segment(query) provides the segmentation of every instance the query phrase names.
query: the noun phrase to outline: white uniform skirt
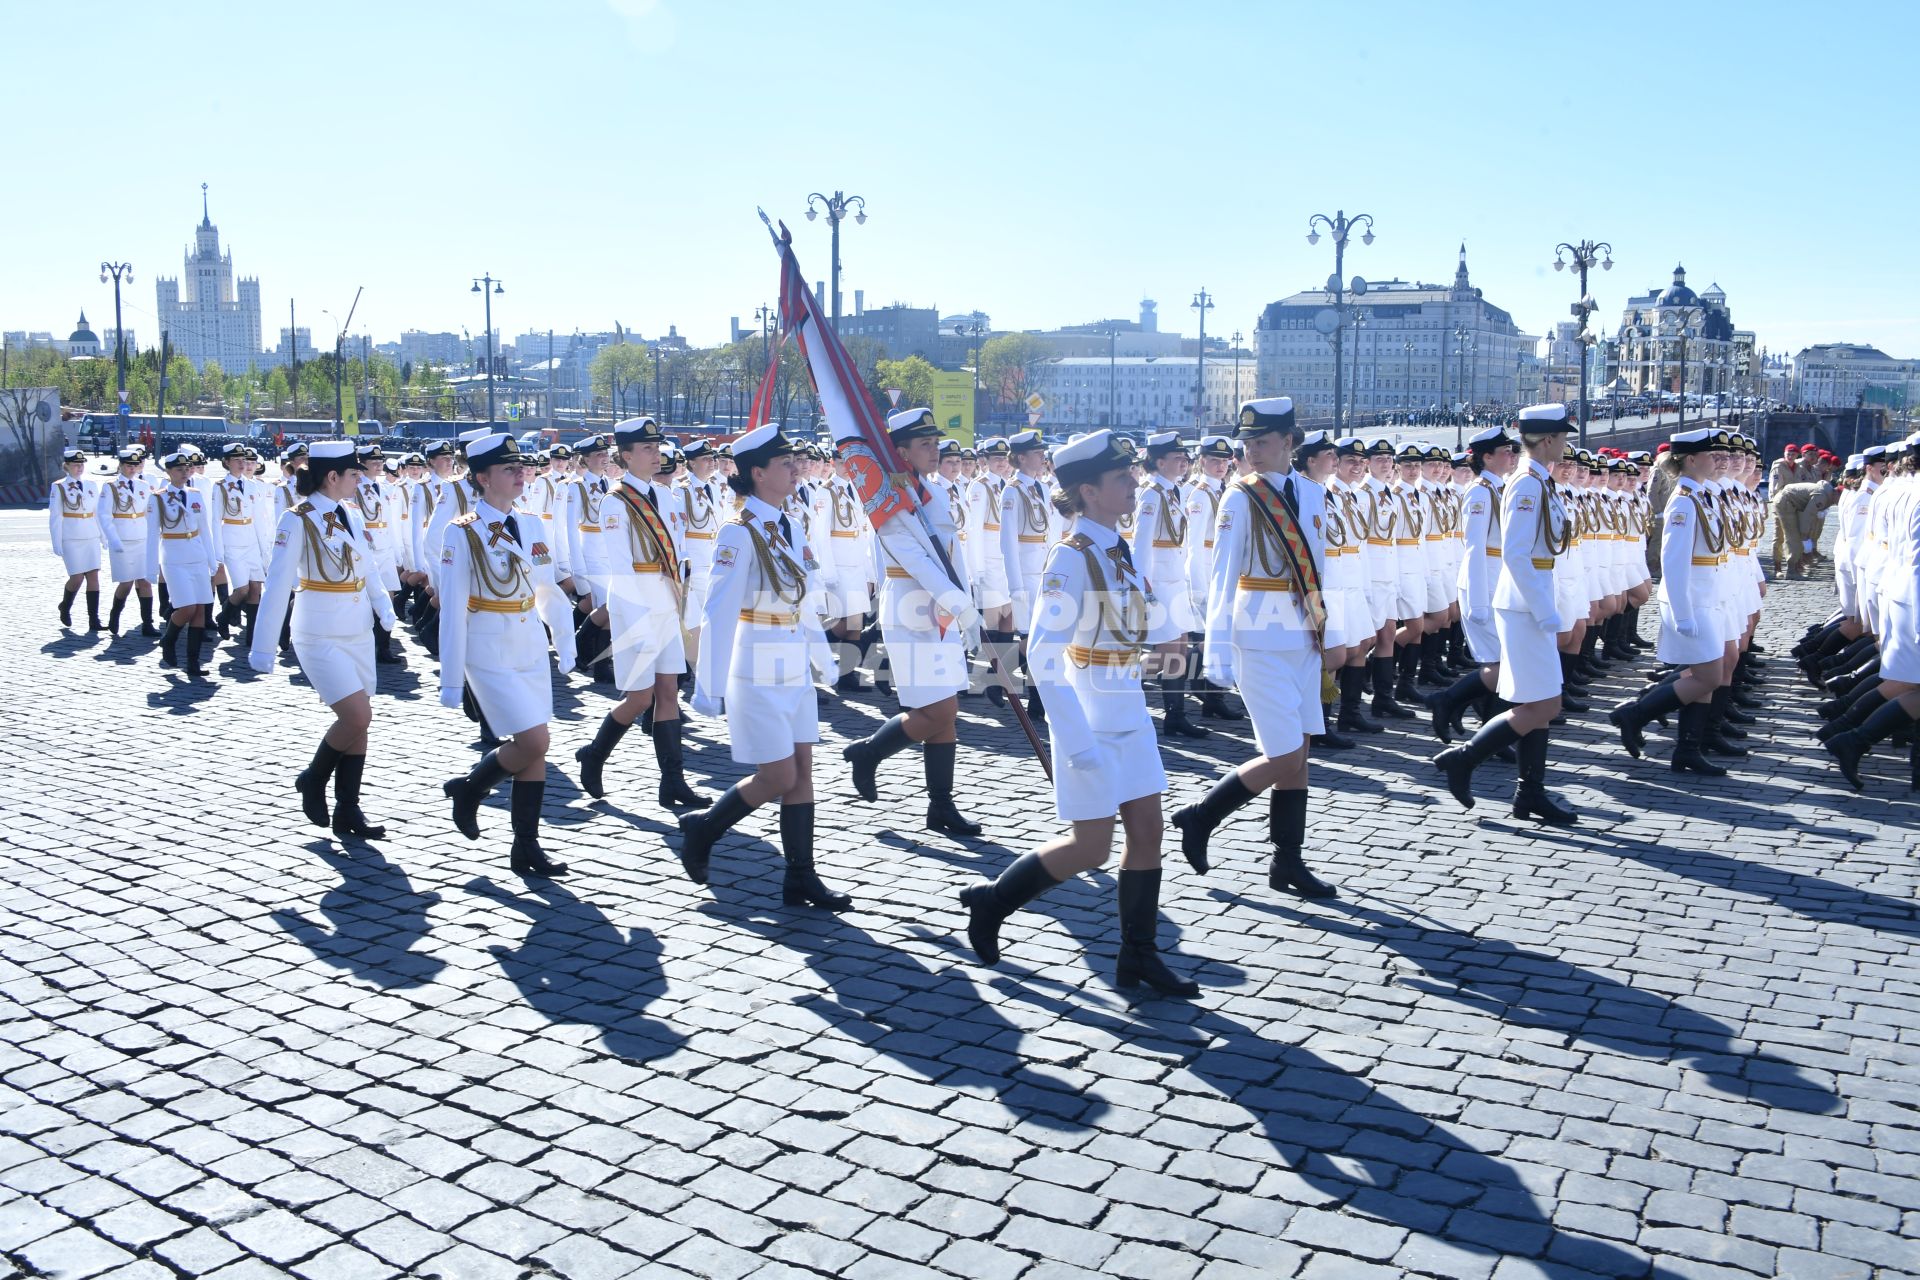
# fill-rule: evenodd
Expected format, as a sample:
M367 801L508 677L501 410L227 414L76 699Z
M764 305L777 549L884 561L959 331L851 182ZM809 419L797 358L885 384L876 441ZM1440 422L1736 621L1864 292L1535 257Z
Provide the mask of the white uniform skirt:
M1425 577L1425 558L1420 545L1402 546L1396 544L1393 550L1396 568L1396 595L1394 616L1401 621L1421 616L1425 611L1427 592Z
M1372 631L1377 634L1380 629L1396 618L1397 589L1395 581L1391 579L1384 580L1370 579L1367 584L1366 595L1370 617L1373 624Z
M632 577L617 575L608 582L608 625L612 635L613 661L616 685L623 693L650 689L657 675L679 675L687 670L680 620L673 607L657 607L648 597L654 594Z
M357 693L373 694L377 683L372 629L355 636L318 635L295 628L290 631L298 665L322 703L330 706Z
M518 668L477 661L470 650L466 664L466 684L485 717L489 728L498 736L509 736L548 723L552 717L552 689L549 665L543 648L539 661Z
M1908 683L1920 683L1920 603L1882 598L1881 602L1886 624L1882 631L1880 673L1883 679Z
M1322 667L1320 653L1310 646L1295 650L1239 650L1239 687L1261 754L1269 758L1285 756L1299 749L1308 736L1324 732L1320 698Z
M1061 821L1074 822L1116 817L1122 803L1163 793L1167 784L1155 731L1146 715L1143 694L1141 726L1122 732L1093 731L1094 746L1099 762L1095 769L1072 769L1056 735L1050 746L1056 814Z
M987 556L987 562L979 578L980 606L985 610L1004 608L1011 603L1011 593L1003 558L996 554ZM983 537L997 538L997 531L987 530Z
M1531 612L1495 609L1495 625L1499 641L1500 669L1496 692L1502 699L1516 704L1542 701L1560 696L1562 689L1562 675L1555 633L1541 630Z
M956 624L948 627L944 638L936 631L902 627L882 628L888 666L900 706L909 710L938 703L969 687L963 630Z
M1445 539L1424 541L1423 550L1426 567L1423 582L1425 601L1424 613L1442 612L1454 603L1457 566L1450 564Z
M1587 574L1577 563L1571 564L1564 557L1556 562L1553 572L1553 585L1555 610L1559 615L1564 629L1588 618L1592 602Z
M1327 585L1322 592L1327 615L1323 645L1327 648L1341 647L1358 643L1373 635L1377 629L1371 625L1373 618L1371 605L1365 592L1355 587L1343 584Z
M1660 628L1656 651L1659 660L1665 663L1688 666L1719 660L1723 655L1727 637L1724 613L1717 607L1702 610L1695 615L1695 635L1682 636L1675 627L1675 616L1669 603L1663 599L1660 603Z
M1475 661L1484 665L1496 664L1501 661L1500 639L1496 621L1490 615L1486 621L1477 623L1466 616L1467 611L1463 601L1462 627L1471 654Z
M1730 558L1727 568L1731 573L1730 594L1736 637L1744 632L1746 620L1761 609L1762 600L1759 589L1760 580L1754 555L1751 551L1735 552Z
M254 582L265 582L265 565L250 527L235 527L235 536L230 544L223 547L222 563L226 568L230 584L237 586Z
M163 552L160 565L161 576L168 588L170 606L175 609L193 605L211 605L214 601L212 578L217 566L202 560L191 560L169 564Z
M102 566L102 542L96 537L86 539L66 535L62 542L61 556L67 573L72 575L96 571ZM143 543L139 554L144 560L145 548Z
M792 757L796 745L819 742L819 708L805 640L790 644L757 643L751 647L749 663L746 652L736 653L726 686L725 707L731 755L734 763L756 766Z
M148 571L146 540L143 533L137 536L126 536L119 551L110 551L108 556L112 579L116 582L132 582L146 578Z

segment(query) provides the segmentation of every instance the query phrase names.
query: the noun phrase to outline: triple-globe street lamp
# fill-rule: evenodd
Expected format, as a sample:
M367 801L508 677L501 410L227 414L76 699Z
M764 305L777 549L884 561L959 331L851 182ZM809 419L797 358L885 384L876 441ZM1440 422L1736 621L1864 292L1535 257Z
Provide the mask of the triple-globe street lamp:
M482 277L473 279L471 292L483 294L485 303L486 351L487 423L492 425L495 415L495 402L493 328L491 322L491 297L504 292L502 283L486 273Z
M830 196L817 192L809 194L806 216L809 221L815 221L822 210L826 213L831 230L831 286L830 297L831 319L837 333L841 313L841 294L839 282L841 267L840 244L840 227L851 209L856 224L865 224L864 198L858 195L847 195L837 190Z
M1582 447L1586 446L1589 414L1585 359L1586 326L1597 306L1588 291L1588 272L1597 261L1602 270L1611 271L1611 244L1584 240L1577 245L1563 242L1556 246L1555 271L1565 270L1566 264L1561 254L1571 254L1580 280L1580 299L1571 305L1571 313L1577 322L1577 336L1582 340L1581 382L1579 398L1579 442Z
M1364 213L1349 218L1342 209L1332 217L1318 213L1310 216L1307 240L1310 245L1317 244L1320 237L1319 227L1324 225L1334 240L1336 258L1335 271L1329 282L1333 295L1336 323L1334 330L1334 434L1341 435L1342 403L1340 371L1342 348L1341 338L1345 306L1344 253L1351 233L1356 227L1361 229L1361 243L1370 245L1374 238L1372 231L1373 217Z

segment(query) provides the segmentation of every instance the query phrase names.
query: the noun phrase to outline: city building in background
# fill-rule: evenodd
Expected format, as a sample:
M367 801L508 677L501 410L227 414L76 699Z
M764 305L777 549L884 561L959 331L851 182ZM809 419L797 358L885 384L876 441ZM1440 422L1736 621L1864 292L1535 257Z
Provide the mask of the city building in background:
M1517 403L1539 381L1537 339L1522 332L1507 312L1486 300L1481 289L1471 284L1464 245L1451 286L1396 280L1368 283L1364 294L1350 295L1340 370L1334 370L1332 297L1325 287L1310 288L1270 304L1259 317L1254 335L1257 395L1291 395L1299 412L1312 419L1332 416L1335 376L1344 379L1345 405L1357 420L1416 410Z
M1920 360L1894 358L1872 346L1848 343L1827 343L1804 348L1793 356L1788 389L1784 398L1796 404L1817 407L1850 408L1860 405L1904 409L1920 402Z
M91 329L83 310L79 316L77 326L68 339L66 345L67 354L72 357L91 357L98 356L102 349L100 340Z
M1026 330L1026 335L1042 341L1057 357L1162 357L1197 353L1197 347L1176 332L1164 332L1159 329L1155 300L1141 300L1138 320L1106 319L1049 330Z
M1197 356L1100 357L1052 358L1036 364L1028 385L1043 399L1042 426L1089 430L1110 426L1127 431L1173 429L1190 433L1196 422ZM1235 360L1210 354L1205 363L1203 397L1197 420L1206 431L1230 424L1241 401L1254 395L1254 362L1249 358L1238 363L1237 385Z
M406 330L400 335L399 356L403 363L449 367L463 364L466 358L467 340L460 334L449 332L427 332L416 330Z
M1614 341L1597 344L1596 350L1608 360L1602 381L1625 394L1703 397L1724 394L1752 394L1737 381L1742 370L1738 350L1744 344L1749 378L1752 365L1753 335L1737 336L1724 292L1716 285L1697 295L1686 283L1684 266L1676 266L1670 286L1628 298Z
M161 332L169 336L174 350L191 361L197 370L216 360L227 371L240 372L267 363L262 357L262 314L258 279L252 277L234 278L231 253L221 253L218 231L207 213L203 183L203 219L195 231L194 246L185 254L182 277L156 280L157 321Z

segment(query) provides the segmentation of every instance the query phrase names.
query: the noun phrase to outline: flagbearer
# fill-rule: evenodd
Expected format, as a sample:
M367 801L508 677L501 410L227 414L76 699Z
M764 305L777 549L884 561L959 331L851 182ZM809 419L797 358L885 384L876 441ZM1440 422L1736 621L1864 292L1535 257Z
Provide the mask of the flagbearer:
M1322 732L1321 675L1324 490L1303 476L1290 474L1293 450L1302 438L1289 397L1270 397L1243 403L1236 432L1251 472L1228 487L1217 522L1206 634L1206 678L1222 686L1238 685L1255 734L1259 755L1216 784L1202 800L1176 811L1172 820L1182 831L1183 854L1198 873L1208 871L1210 835L1229 815L1271 787L1269 837L1273 846L1268 884L1307 898L1336 897L1336 890L1316 877L1303 861L1308 803L1308 737Z
M714 552L697 664L694 709L702 715L720 715L723 700L733 760L754 768L754 776L729 788L709 810L680 818L682 865L694 883L707 883L713 843L759 805L778 799L780 840L785 864L782 893L785 905L845 909L852 900L821 882L814 867L815 804L812 777L813 749L819 738L818 696L811 677L830 678L836 663L820 626L820 610L826 606L825 569L783 508L798 482L805 447L769 423L734 441L736 472L727 483L745 499L739 515L722 527Z
M1528 464L1505 487L1500 515L1501 567L1492 598L1500 655L1497 695L1513 706L1487 722L1469 742L1440 753L1435 759L1451 793L1465 808L1473 808L1472 775L1478 765L1506 746L1516 746L1519 777L1511 810L1515 818L1533 817L1549 825L1572 826L1577 820L1575 813L1544 790L1550 721L1560 713L1562 677L1557 638L1566 624L1555 603L1556 561L1568 548L1572 532L1572 515L1550 473L1565 454L1569 426L1565 404L1546 404L1522 409L1518 425Z
M500 780L511 777L511 869L526 876L564 876L568 867L547 857L539 842L539 823L544 797L552 692L545 632L535 608L531 545L537 529L525 527L513 508L525 484L525 465L513 436L496 431L467 441L466 511L445 525L438 577L440 596L439 640L442 706L459 709L468 688L493 732L507 741L484 754L467 775L443 783L456 828L469 840L479 839L478 809Z
M844 749L858 794L870 803L878 799L876 772L882 761L915 743L923 743L928 828L959 836L976 836L982 828L959 812L953 799L957 737L958 692L968 687L967 647L970 632L976 640L981 615L973 605L967 564L959 534L960 513L947 502L943 485L931 483L938 469L940 432L930 408L915 408L892 414L888 420L889 435L919 482L914 497L926 513L946 563L936 554L917 515L903 514L884 521L877 530L884 568L879 617L897 696L904 711L888 720L875 734Z
M998 963L1000 923L1054 884L1105 863L1111 854L1116 817L1123 828L1123 851L1117 881L1121 940L1115 985L1128 990L1144 982L1159 994L1191 998L1199 985L1170 971L1157 950L1163 826L1160 803L1166 780L1141 684L1143 661L1151 650L1163 658L1184 658L1186 632L1161 608L1115 525L1135 506L1129 455L1105 429L1063 446L1055 459L1059 509L1074 520L1071 535L1053 547L1044 568L1040 597L1032 619L1029 664L1053 712L1051 752L1056 814L1072 831L1017 859L997 880L969 887L959 897L969 912L968 940L984 965ZM1173 580L1168 590L1186 592L1185 580Z
M361 474L352 441L324 441L311 445L305 467L290 476L295 502L279 517L250 646L249 665L263 675L272 671L283 620L287 620L295 655L303 676L335 717L309 765L294 780L307 820L344 838L379 839L386 830L368 819L359 805L376 681L372 629L376 621L393 626L390 600L368 577L371 561L364 534L344 504L355 493ZM330 815L326 797L331 780L335 802Z
M659 771L657 801L664 807L704 807L708 798L693 791L684 780L682 724L678 707L678 677L687 670L682 629L686 568L680 541L669 518L665 488L653 482L665 438L652 416L624 420L614 428L615 444L625 474L601 509L601 536L608 573L607 603L592 616L595 625L610 630L616 682L624 697L603 719L592 743L577 750L582 788L597 799L604 794L602 770L611 753L637 718L651 711L649 728Z

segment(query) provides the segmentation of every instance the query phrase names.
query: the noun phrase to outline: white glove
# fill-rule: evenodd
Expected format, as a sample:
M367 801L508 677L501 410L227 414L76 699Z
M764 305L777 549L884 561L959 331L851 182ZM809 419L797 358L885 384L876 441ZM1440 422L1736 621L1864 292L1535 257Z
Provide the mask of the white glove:
M397 619L390 605L385 611L376 610L376 620L383 630L390 632L397 630ZM381 592L379 598L385 600L384 592Z
M830 681L838 677L838 664L832 648L827 643L809 644L809 662L812 670L822 681Z
M1536 623L1542 631L1551 634L1556 634L1563 630L1563 623L1557 611L1550 614L1536 618Z
M442 685L440 696L440 702L443 707L450 709L460 709L463 704L463 697L464 687L460 685Z
M275 654L270 650L262 650L256 649L249 652L248 658L249 666L256 672L263 675L272 673L275 663Z
M1093 746L1069 756L1067 762L1069 769L1077 773L1091 773L1101 767L1100 753Z
M1692 618L1685 619L1677 619L1674 623L1675 629L1679 635L1690 638L1696 636L1698 632L1698 622Z
M1475 625L1485 625L1491 623L1493 619L1493 614L1491 608L1480 605L1469 610L1466 620Z
M696 692L690 703L691 709L697 714L705 718L718 718L723 712L723 699L707 693Z
M974 620L966 628L963 638L963 645L968 654L977 654L981 648L983 636L980 615L974 614Z

